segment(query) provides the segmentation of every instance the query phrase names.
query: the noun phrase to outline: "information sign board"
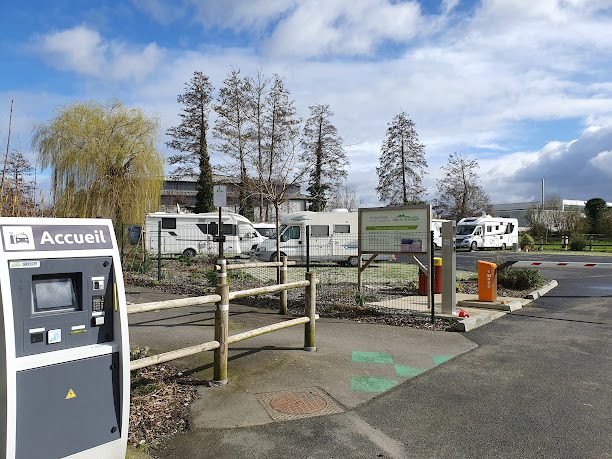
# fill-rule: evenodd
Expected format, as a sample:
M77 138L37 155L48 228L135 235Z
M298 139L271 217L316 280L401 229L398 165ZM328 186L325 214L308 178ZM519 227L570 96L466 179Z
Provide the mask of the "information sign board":
M213 202L214 207L223 207L227 206L227 187L224 185L214 185Z
M410 253L417 254L428 253L428 248L430 241L430 231L431 209L429 205L391 207L377 208L359 208L359 248L361 253L374 253L389 254Z

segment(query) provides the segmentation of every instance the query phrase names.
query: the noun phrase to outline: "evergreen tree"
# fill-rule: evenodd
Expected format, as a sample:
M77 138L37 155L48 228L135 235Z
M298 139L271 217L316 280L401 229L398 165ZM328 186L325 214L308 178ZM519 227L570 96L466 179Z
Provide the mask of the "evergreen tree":
M468 159L457 153L453 153L449 157L447 164L442 167L443 175L437 186L439 195L434 207L439 217L458 221L462 218L470 216L480 215L482 211L486 211L490 204L487 194L479 183L479 178L477 173L478 165L477 161Z
M236 163L240 172L239 195L238 199L239 205L239 213L254 221L254 212L249 187L249 178L247 172L246 164L248 125L248 116L249 96L252 90L249 80L245 78L240 78L240 70L232 70L224 82L220 90L218 105L214 107L217 117L214 128L214 135L220 142L218 146L221 152L230 157L232 161Z
M422 180L427 164L424 154L424 145L420 143L415 127L415 124L404 111L394 117L387 130L386 138L381 148L381 155L377 169L378 183L377 190L380 200L389 205L403 205L421 202L425 190L422 184Z
M310 115L304 126L301 144L303 151L302 160L310 171L309 185L308 190L311 202L310 211L321 211L325 210L330 191L337 187L347 175L346 168L348 164L346 153L342 146L342 140L331 120L333 113L328 105L315 105L309 107Z
M601 198L593 198L586 201L584 209L586 215L590 233L592 234L603 233L602 222L603 217L607 210L607 204L605 200Z
M214 210L213 201L213 180L207 141L208 119L212 98L211 94L213 89L208 77L201 72L195 71L193 77L185 86L185 92L177 97L177 101L184 106L183 112L179 114L181 121L179 125L168 129L167 133L171 138L167 145L180 153L170 157L168 161L172 165L177 166L172 175L179 178L198 175L195 212L199 213L210 212Z

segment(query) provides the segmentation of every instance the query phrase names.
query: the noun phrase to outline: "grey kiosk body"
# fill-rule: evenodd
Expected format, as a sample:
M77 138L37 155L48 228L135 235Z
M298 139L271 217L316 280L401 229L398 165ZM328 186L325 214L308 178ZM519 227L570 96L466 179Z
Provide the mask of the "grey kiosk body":
M0 218L2 246L0 253L0 287L2 312L0 322L0 458L124 458L126 450L129 409L129 349L126 304L121 266L112 224L109 220L94 219Z

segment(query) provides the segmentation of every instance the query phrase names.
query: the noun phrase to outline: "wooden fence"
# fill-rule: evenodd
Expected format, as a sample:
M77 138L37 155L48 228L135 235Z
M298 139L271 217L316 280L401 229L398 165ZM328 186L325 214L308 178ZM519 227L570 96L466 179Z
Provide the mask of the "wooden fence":
M217 277L216 294L187 298L130 305L128 307L128 314L207 304L216 304L214 340L200 344L131 361L130 369L134 370L200 353L206 351L214 351L214 373L213 378L216 383L223 384L227 382L228 345L268 333L303 324L305 325L304 338L304 351L315 351L315 323L318 318L316 314L316 287L317 281L315 272L307 272L305 281L286 283L287 260L284 256L280 262L233 264L228 265L223 258L217 266ZM270 293L281 292L279 312L287 315L287 290L305 288L305 316L269 325L234 335L229 336L229 304L230 300ZM253 268L262 266L271 267L280 267L279 284L239 291L230 292L227 277L227 270Z

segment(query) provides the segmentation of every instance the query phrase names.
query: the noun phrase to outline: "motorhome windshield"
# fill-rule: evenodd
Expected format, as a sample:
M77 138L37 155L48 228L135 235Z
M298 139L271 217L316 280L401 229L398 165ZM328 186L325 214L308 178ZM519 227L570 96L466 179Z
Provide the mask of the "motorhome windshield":
M476 225L458 225L457 228L457 235L471 235L476 227Z
M282 242L286 242L291 239L300 239L300 227L296 226L289 226L281 233L280 240Z

